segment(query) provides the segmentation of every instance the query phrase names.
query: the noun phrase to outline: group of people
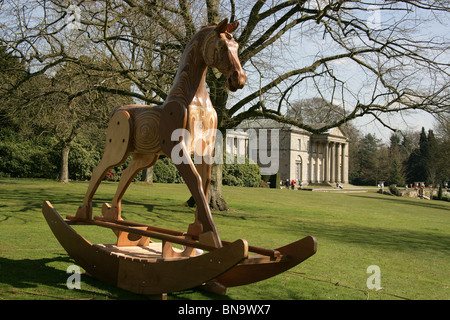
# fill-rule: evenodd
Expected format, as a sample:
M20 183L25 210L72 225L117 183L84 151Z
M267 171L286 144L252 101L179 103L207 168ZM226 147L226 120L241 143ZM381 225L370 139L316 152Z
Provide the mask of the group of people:
M286 179L285 184L286 189L289 189L289 187L293 190L294 190L296 182L294 181L296 180L289 181L289 179Z
M289 181L289 179L286 179L284 183L284 184L286 188L287 189L291 188L290 189L294 190L296 182L293 180ZM343 187L340 183L336 183L335 187L341 189L343 189ZM300 181L300 186L301 188L302 184Z

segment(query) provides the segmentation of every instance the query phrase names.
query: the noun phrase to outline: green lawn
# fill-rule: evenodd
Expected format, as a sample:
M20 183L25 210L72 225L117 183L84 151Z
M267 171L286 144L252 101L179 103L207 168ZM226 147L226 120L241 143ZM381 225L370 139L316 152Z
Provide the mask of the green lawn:
M224 187L224 194L232 210L225 212L213 212L214 219L222 239L229 240L244 238L252 245L271 248L278 247L312 234L318 240L318 252L300 265L276 277L251 285L229 289L226 297L195 290L170 294L167 299L264 299L301 300L390 299L449 299L450 229L450 202L391 197L370 191L363 193L332 193L254 188ZM53 181L0 179L0 299L147 299L104 284L83 274L81 289L68 290L66 285L67 267L74 264L53 236L41 212L42 201L49 200L61 215L74 214L81 202L88 184L79 182L64 185ZM193 218L194 211L182 205L189 195L186 185L164 184L149 185L138 183L132 184L125 196L123 204L123 217L127 220L184 231ZM77 230L92 242L113 243L114 237L110 230L89 226L76 226ZM100 205L112 198L116 184L111 182L103 182L95 198L97 207L95 214L100 216ZM368 290L366 283L368 277L367 268L372 265L380 267L381 291Z

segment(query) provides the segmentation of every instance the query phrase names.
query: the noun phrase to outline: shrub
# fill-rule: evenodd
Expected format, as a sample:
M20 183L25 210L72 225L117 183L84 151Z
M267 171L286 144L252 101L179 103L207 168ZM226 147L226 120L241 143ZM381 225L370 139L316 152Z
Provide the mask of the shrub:
M75 142L70 149L68 167L69 165L69 175L70 179L75 180L89 180L92 174L92 170L97 166L101 159L101 153L97 150L91 145L84 145L80 143Z
M398 188L397 189L396 185L390 185L389 188L390 191L393 195L398 196L402 196L402 194Z
M0 171L2 176L6 176L18 178L55 178L58 172L57 152L53 149L54 141L50 138L46 137L42 137L38 139L29 139L25 137L11 134L12 133L2 132L0 140Z
M259 186L263 188L268 188L270 187L268 183L266 181L262 180L261 179L260 184Z
M130 155L125 162L121 165L110 169L107 173L104 178L105 179L109 181L119 181L123 172L127 167L132 159L132 155ZM139 181L141 177L141 172L140 172L134 177L133 181ZM98 164L97 162L96 165Z
M278 173L271 175L264 175L261 177L263 181L267 183L267 185L271 188L275 188L279 189L280 187L280 174Z
M168 157L164 157L157 160L157 161L153 167L153 181L161 183L183 183L183 180L179 172L175 166L172 162Z
M222 181L223 185L235 186L254 187L260 187L261 178L260 169L258 165L249 162L249 159L244 159L235 157L233 163L231 164L224 163L223 168L223 174Z
M448 192L443 192L441 199L441 200L445 201L449 201L450 203L450 193Z

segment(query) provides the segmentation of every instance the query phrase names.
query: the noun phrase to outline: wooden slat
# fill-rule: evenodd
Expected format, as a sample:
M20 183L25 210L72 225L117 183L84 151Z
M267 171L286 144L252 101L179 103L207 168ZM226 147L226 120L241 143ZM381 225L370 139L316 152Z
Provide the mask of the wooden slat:
M191 247L197 248L208 251L212 251L218 249L214 247L197 242L189 240L166 234L151 231L147 231L134 228L133 227L120 225L115 223L98 221L94 220L90 220L88 221L84 221L84 223L97 226L104 227L116 230L123 231L148 237L179 244Z
M108 222L122 225L126 226L137 227L147 227L147 230L166 234L176 236L183 236L188 234L178 231L164 228L158 227L142 224L131 222L123 220L109 220L103 217L97 216L94 219L98 221Z
M174 230L152 226L147 225L123 220L116 220L112 221L96 215L95 220L123 226L134 227L147 227L147 230L169 235L175 236L177 237L187 235L192 236L186 233ZM281 256L281 253L277 250L252 246L249 245L248 248L249 252L251 252L263 255L277 258ZM233 242L222 240L223 245L232 243ZM89 222L81 221L79 222L85 224L93 224ZM191 237L195 240L198 240L198 238L194 236ZM164 240L157 237L153 237L157 239ZM175 243L179 243L180 242L171 241ZM69 216L66 218L71 219L71 217ZM197 244L199 242L193 242ZM165 241L169 241L171 240L167 240ZM203 248L197 247L201 249ZM211 250L205 249L209 251Z
M280 252L276 250L258 247L252 246L249 245L248 248L249 252L251 252L259 254L266 256L275 257L280 257ZM232 242L228 241L222 240L222 243L225 244L229 244Z
M147 227L149 231L153 231L168 234L175 236L182 236L186 235L191 236L195 241L199 238L186 233L174 230L163 228L141 224L123 220L117 221L113 221L105 219L104 217L96 216L95 219L107 222L117 223L122 225L142 227ZM251 252L273 257L278 257L281 255L279 251L271 249L258 247L254 246L248 246L249 251ZM233 243L230 241L221 240L223 244L228 244Z
M112 221L108 220L103 217L96 216L95 220L100 222L110 223L111 225L107 227L112 228L112 225L118 225L132 227L147 227L148 232L152 231L177 237L187 235L186 233L174 230L141 224L123 220L116 220ZM253 246L248 246L249 252L260 254L267 256L274 257L280 257L281 255L279 251L277 250L270 249ZM88 221L82 220L71 220L75 218L71 216L67 216L71 224L81 224L96 225ZM223 240L222 243L225 244L229 244L232 242ZM191 245L187 245L201 249L200 247ZM157 239L164 240L166 239L161 239L156 236L153 237ZM132 232L138 234L138 233L131 231L127 231L128 229L122 231ZM181 243L174 241L170 241L172 242L181 244ZM198 242L191 241L193 243L198 244ZM209 251L213 249L204 249ZM192 238L196 240L196 236ZM180 240L179 237L175 239ZM115 229L119 230L118 228Z

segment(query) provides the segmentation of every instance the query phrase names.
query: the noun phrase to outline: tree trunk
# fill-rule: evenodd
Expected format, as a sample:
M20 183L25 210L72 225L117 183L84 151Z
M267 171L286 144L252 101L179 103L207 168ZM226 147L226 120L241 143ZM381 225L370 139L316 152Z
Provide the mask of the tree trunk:
M222 133L224 139L226 139L225 134L225 130L222 124L224 120L228 118L226 106L228 98L228 92L225 85L226 81L226 77L222 76L218 79L212 71L208 68L207 81L210 92L211 101L215 108L218 118L218 128ZM208 200L211 208L214 210L225 211L229 209L222 193L222 182L223 164L213 163L211 171L211 182L209 190ZM226 145L225 140L220 142L216 140L215 148L222 148L223 154L226 152Z
M69 179L68 174L69 176L68 164L69 154L71 147L72 143L67 143L69 144L64 144L64 145L61 152L61 157L60 172L58 181L64 183L68 183Z
M76 138L77 134L77 130L73 129L71 134L70 135L67 139L63 139L62 143L61 158L60 174L59 175L58 181L64 183L68 183L69 179L69 171L68 167L69 155L70 150Z
M151 167L144 170L144 182L152 184L153 182L153 167Z
M211 171L211 182L209 190L209 199L208 199L211 209L221 211L225 211L229 209L225 200L222 193L222 180L223 164L217 164L213 163Z
M222 191L222 178L223 164L217 164L213 163L211 171L211 181L209 189L208 198L208 202L211 209L219 211L227 211L229 208L223 196ZM186 205L192 208L196 205L194 198L192 196L187 200Z

